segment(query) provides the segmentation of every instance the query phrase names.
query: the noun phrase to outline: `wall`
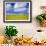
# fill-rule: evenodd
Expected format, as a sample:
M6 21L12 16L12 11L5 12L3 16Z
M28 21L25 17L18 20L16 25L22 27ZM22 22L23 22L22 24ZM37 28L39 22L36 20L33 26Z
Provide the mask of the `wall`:
M4 23L3 20L3 0L1 0L0 3L0 35L3 35L5 30L4 30L6 25L13 25L17 27L19 33L18 34L19 37L23 34L25 38L26 36L30 37L35 34L35 36L39 36L39 34L42 39L43 33L37 33L36 31L37 29L41 29L44 30L44 33L46 36L45 32L46 34L46 28L40 27L38 23L35 18L36 16L37 15L42 13L40 9L40 6L45 5L46 7L46 0L32 0L32 22L30 23ZM35 38L35 37L34 36L34 38Z

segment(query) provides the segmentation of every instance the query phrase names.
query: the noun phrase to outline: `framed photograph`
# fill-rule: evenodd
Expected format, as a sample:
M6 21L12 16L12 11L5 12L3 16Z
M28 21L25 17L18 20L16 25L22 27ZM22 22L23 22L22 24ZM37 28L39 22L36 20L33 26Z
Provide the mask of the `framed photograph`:
M5 0L3 1L10 2L28 2L32 0Z
M4 22L31 22L32 18L31 20L32 16L32 9L31 11L32 7L32 3L30 2L4 2L4 13L3 11L4 15L4 20L3 18Z

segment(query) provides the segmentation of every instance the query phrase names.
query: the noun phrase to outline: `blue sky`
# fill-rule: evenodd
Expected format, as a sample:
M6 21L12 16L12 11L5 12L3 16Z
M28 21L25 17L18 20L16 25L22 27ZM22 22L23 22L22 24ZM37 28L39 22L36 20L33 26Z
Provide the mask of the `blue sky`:
M6 3L6 14L29 14L29 3L28 3L23 2L25 3L21 2L22 3L19 2L17 3Z

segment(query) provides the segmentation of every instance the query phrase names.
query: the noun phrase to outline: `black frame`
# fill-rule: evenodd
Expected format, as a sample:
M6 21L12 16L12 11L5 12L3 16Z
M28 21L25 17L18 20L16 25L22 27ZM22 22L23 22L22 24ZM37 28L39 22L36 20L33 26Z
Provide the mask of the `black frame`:
M30 17L30 21L5 21L5 1L3 1L3 22L6 23L28 23L32 22L32 2L30 0L30 2L31 6L30 4L31 9L30 10L31 12Z
M10 1L13 2L13 1L16 2L28 2L32 0L5 0L3 1L10 2Z

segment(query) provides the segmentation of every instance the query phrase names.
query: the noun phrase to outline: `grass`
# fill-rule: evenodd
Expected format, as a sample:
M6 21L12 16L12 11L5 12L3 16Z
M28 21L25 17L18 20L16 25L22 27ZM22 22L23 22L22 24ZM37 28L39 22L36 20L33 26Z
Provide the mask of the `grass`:
M28 20L29 18L29 16L27 15L6 15L6 20Z

